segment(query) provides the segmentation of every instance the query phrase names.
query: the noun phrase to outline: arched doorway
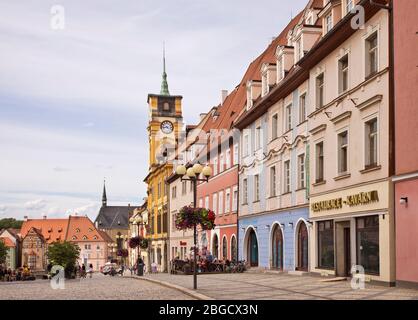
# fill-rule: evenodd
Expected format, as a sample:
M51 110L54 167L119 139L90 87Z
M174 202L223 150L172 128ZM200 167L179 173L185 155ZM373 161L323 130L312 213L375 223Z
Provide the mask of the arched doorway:
M236 261L238 260L237 253L237 243L235 235L233 235L231 239L231 259L232 261Z
M305 223L301 222L299 225L297 235L297 264L296 269L302 271L308 271L308 231Z
M222 242L222 256L223 260L227 260L228 258L228 251L227 247L228 247L227 243L227 239L226 236L224 236Z
M258 265L258 244L257 237L255 231L251 227L251 229L248 236L247 253L247 258L250 265L251 266L257 267Z
M212 244L212 255L218 259L219 259L219 242L217 234L214 234Z
M282 231L279 225L277 223L274 227L272 235L272 268L276 269L283 270L283 236Z

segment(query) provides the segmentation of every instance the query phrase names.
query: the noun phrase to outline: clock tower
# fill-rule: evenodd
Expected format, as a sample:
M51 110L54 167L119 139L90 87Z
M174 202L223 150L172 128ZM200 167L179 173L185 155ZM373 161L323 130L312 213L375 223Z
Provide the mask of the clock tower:
M163 54L163 70L160 94L148 94L149 122L148 128L149 144L149 169L152 170L152 167L157 166L168 161L170 157L173 153L183 125L182 110L182 96L176 95L170 95L168 87L165 60L165 54Z
M175 154L177 143L183 127L182 108L182 96L174 95L170 95L168 87L165 60L165 52L163 52L163 70L160 94L148 94L149 121L147 129L149 140L149 165L148 174L144 180L147 184L147 204L148 214L147 237L149 240L149 247L148 266L153 262L157 263L159 271L166 271L168 266L168 227L169 223L168 216L168 185L165 180L173 173L173 158Z

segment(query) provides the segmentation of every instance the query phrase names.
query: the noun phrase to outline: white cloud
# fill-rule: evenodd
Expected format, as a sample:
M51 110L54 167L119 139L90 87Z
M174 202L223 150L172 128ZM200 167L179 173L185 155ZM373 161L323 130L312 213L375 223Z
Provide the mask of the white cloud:
M96 216L98 212L99 208L99 205L100 204L91 202L92 203L87 204L83 206L72 209L67 209L66 211L66 215L79 215Z
M24 204L24 208L28 210L37 210L45 208L47 204L47 201L43 199L36 199L38 200L29 201Z

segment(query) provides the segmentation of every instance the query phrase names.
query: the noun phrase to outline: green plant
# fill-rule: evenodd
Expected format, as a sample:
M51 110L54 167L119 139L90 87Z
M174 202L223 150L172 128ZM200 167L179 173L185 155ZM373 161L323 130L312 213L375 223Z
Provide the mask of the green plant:
M58 265L63 266L66 272L66 276L68 277L67 273L74 269L76 262L79 257L80 253L80 249L78 245L70 242L65 241L63 242L55 242L51 244L48 248L47 256L50 262L54 265Z
M5 263L8 251L8 249L4 243L0 239L0 264L1 264Z

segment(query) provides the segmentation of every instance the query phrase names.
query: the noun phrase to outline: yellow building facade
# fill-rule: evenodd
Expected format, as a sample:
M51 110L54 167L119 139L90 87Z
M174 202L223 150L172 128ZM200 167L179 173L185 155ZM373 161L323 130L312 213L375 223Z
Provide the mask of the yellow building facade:
M148 126L149 148L149 172L144 180L148 186L148 229L147 236L150 241L150 259L152 263L156 264L159 272L167 272L168 260L169 216L168 212L168 186L165 179L170 176L173 171L173 165L171 160L175 150L183 126L182 109L182 96L170 95L168 90L167 77L165 70L165 60L164 65L163 77L160 94L148 94L149 122Z

